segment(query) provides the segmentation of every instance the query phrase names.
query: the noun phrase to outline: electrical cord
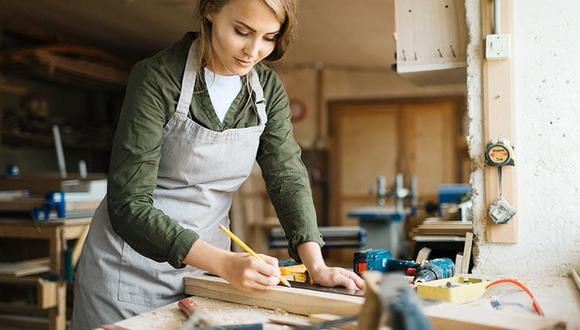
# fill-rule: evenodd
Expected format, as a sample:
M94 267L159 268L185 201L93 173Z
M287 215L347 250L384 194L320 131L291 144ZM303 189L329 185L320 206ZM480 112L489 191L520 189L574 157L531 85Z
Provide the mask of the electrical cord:
M489 284L486 286L486 290L493 286L500 284L509 283L516 285L516 286L527 294L531 299L533 308L536 313L541 316L544 316L544 313L538 302L535 298L533 294L525 285L518 281L514 279L500 279L495 281L494 281Z

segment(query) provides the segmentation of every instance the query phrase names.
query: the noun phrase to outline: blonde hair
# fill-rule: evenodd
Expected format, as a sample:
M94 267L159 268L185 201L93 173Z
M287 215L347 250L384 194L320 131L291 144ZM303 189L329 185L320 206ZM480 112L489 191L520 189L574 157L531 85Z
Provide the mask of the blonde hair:
M281 24L280 31L277 36L274 50L264 59L268 61L275 61L280 59L284 56L291 41L294 37L294 31L296 24L296 11L295 0L262 0L274 13ZM198 11L198 15L201 23L200 30L199 44L198 67L201 68L206 65L211 57L211 39L212 23L208 20L208 16L218 13L222 8L228 4L231 0L200 0Z

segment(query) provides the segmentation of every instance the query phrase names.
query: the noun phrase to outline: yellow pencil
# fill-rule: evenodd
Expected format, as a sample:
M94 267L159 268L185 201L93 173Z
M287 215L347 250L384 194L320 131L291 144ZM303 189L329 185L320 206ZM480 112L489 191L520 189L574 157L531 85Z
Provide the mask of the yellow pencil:
M232 232L224 226L220 224L219 227L222 231L236 243L245 251L253 257L265 263L267 263L265 261L240 239ZM279 275L279 278L282 283L287 287L291 287L290 283L281 275Z

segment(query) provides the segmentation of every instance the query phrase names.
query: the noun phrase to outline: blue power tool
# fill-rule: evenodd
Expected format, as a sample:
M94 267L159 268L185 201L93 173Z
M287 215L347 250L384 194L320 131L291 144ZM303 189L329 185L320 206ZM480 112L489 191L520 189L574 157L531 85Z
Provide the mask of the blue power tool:
M455 267L454 263L451 259L447 258L438 258L429 261L425 264L419 267L414 278L413 283L426 282L440 279L453 277L455 274Z
M32 212L33 218L36 222L44 220L45 221L49 220L52 212L56 212L56 217L62 219L66 217L65 194L64 192L50 192L45 196L45 200L42 206L37 208L34 208Z
M390 250L384 249L365 249L367 250L357 251L354 255L353 268L354 272L360 276L363 272L368 271L393 272L398 271L405 272L410 268L416 268L420 265L412 261L398 259L394 259Z

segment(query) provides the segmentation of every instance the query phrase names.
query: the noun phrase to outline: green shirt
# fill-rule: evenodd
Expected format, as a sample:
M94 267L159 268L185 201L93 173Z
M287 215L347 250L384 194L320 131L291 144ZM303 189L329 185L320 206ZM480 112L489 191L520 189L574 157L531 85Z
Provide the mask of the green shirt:
M108 208L113 230L139 253L160 262L168 262L175 268L183 267L182 261L199 235L194 231L181 227L160 210L153 207L152 195L157 183L157 175L161 149L163 128L174 113L179 99L182 78L189 48L196 35L190 32L185 35L181 41L151 57L136 64L131 71L123 105L113 144L108 182ZM256 159L262 170L268 193L288 239L290 256L300 261L296 249L297 245L311 240L323 244L317 225L308 176L300 157L301 151L293 136L291 123L288 97L281 82L274 71L261 63L254 66L264 91L268 121L261 137ZM250 97L249 92L243 87L233 102L222 123L213 109L203 76L197 78L189 116L202 126L215 131L223 131L229 128L241 128L259 125L254 103L248 101Z

